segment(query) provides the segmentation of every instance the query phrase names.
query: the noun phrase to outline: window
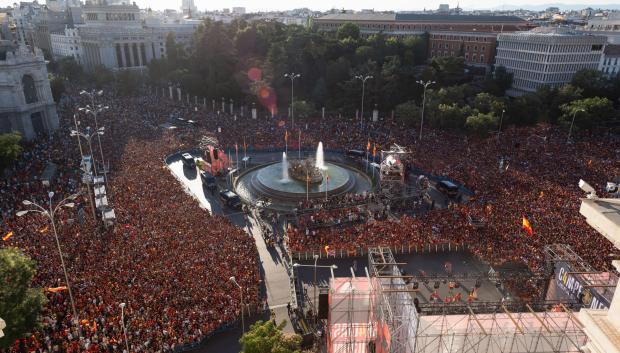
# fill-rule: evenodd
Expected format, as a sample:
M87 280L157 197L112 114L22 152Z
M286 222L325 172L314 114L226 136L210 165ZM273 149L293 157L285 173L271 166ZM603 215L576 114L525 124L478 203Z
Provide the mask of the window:
M26 103L28 104L37 102L38 100L35 83L33 78L29 75L24 75L22 79L22 81L23 91Z

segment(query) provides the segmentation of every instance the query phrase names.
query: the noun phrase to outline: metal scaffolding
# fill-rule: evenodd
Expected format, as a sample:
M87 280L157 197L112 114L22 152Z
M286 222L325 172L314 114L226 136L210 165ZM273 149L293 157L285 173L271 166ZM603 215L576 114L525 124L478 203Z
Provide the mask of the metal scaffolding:
M454 314L452 306L446 305L444 313L429 315L421 314L419 303L413 299L416 292L403 280L408 276L403 276L395 259L389 248L371 248L368 254L370 279L373 284L370 288L370 311L374 313L368 317L375 322L370 325L375 327L375 335L369 346L374 346L376 352L405 353L464 353L468 352L481 353L547 353L580 352L580 347L584 345L587 339L581 324L570 309L562 304L556 304L550 312L548 304L506 303L500 302L488 303L462 304L466 309L465 313ZM361 352L357 350L349 350L345 352Z

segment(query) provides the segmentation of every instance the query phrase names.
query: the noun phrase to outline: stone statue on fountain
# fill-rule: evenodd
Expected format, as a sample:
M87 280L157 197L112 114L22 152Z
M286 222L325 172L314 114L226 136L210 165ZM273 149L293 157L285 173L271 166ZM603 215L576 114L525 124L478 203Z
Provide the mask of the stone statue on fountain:
M296 180L312 184L321 183L323 179L323 175L320 169L317 167L315 162L313 158L308 158L304 160L291 160L289 163L289 173L290 177Z

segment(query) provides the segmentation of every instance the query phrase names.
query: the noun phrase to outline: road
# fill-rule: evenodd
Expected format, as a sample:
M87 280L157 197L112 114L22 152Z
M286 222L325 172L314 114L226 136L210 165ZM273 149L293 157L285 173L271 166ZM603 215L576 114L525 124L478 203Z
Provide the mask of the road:
M287 320L285 331L294 332L288 318L286 305L290 302L290 293L289 276L279 251L267 248L258 224L256 220L237 210L232 210L222 205L217 192L212 193L203 187L201 180L196 170L185 168L180 158L169 158L168 168L183 186L185 190L197 200L205 211L214 215L223 215L227 217L236 225L243 229L255 240L260 259L259 265L263 281L263 293L266 293L269 308L275 309L277 321ZM204 346L191 352L230 352L238 353L241 348L238 341L241 336L241 327L217 335L208 340ZM219 190L226 188L226 181L218 179L218 186ZM259 318L251 318L246 322L252 322Z

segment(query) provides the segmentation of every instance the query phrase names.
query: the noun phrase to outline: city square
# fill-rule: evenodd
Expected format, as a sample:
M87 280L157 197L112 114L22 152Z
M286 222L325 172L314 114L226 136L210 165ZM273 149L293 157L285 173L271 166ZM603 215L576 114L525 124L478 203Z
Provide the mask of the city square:
M0 352L464 352L613 352L620 308L616 292L620 262L620 160L620 81L613 66L617 34L597 30L597 15L573 11L546 11L564 18L561 26L546 25L514 10L493 15L466 13L460 7L418 12L289 12L290 20L261 13L198 11L192 1L183 0L181 15L121 3L49 4L24 27L8 20L27 20L33 3L8 8L0 30L0 141L0 237ZM42 42L43 32L31 33L42 18L63 22L52 14L65 13L76 22ZM78 36L81 49L63 50ZM569 20L571 15L586 21L583 29Z

